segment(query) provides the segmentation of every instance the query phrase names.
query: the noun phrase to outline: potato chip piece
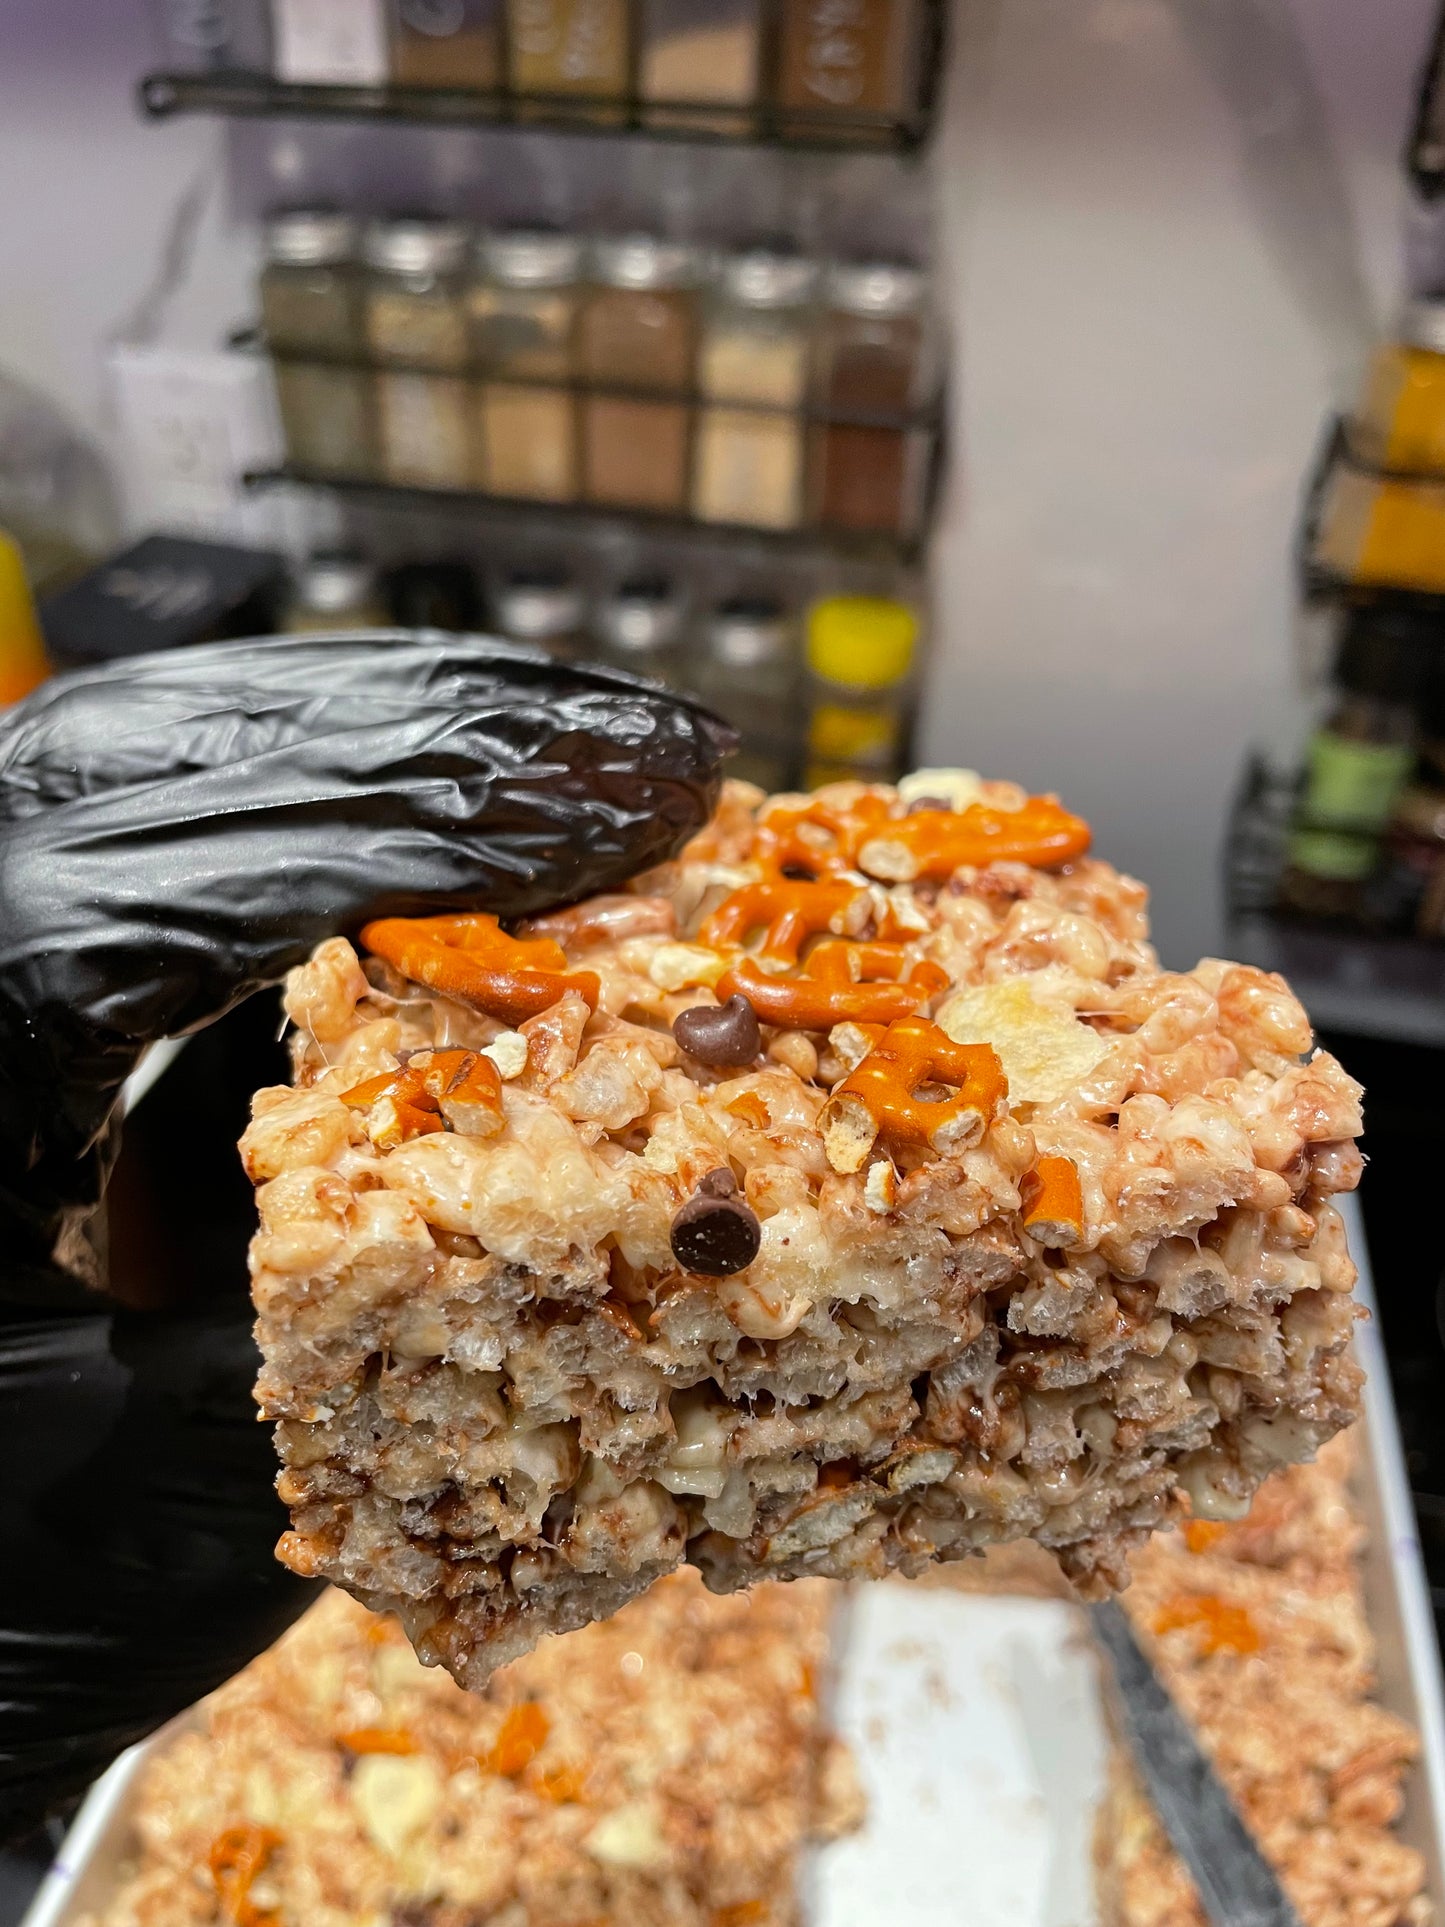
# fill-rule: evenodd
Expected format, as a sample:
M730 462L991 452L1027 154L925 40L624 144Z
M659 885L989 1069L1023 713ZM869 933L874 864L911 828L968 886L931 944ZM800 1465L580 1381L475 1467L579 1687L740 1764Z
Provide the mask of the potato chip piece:
M902 777L897 785L899 798L907 808L921 802L941 803L952 810L961 811L983 799L983 779L976 771L958 768L919 769Z
M1095 1068L1108 1050L1107 1042L1075 1016L1040 1002L1026 975L954 992L940 1008L934 1021L957 1043L988 1043L996 1049L1008 1081L1010 1103L1050 1104L1062 1100Z

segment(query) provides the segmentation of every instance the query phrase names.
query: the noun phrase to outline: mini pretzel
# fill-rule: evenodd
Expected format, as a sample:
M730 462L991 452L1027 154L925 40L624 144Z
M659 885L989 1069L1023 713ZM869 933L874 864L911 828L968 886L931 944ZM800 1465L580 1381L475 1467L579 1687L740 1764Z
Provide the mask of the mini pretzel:
M797 964L800 948L809 936L825 933L850 934L849 925L859 929L871 911L871 901L862 885L841 881L809 881L780 878L741 886L722 901L701 926L698 942L716 948L743 944L760 926L764 931L761 956L788 965Z
M743 994L761 1020L785 1028L825 1031L842 1022L886 1024L913 1014L950 981L939 966L927 960L915 961L905 977L909 957L901 945L830 939L815 946L798 975L782 977L764 972L752 959L742 958L718 981L718 997Z
M912 1015L893 1024L830 1098L819 1116L827 1158L834 1169L845 1174L861 1169L879 1136L894 1144L923 1144L940 1153L965 1148L987 1128L1007 1094L1007 1082L998 1056L988 1044L957 1044L929 1020ZM955 1086L957 1096L932 1103L914 1095L925 1081Z
M857 850L863 838L888 818L889 806L884 798L865 794L846 808L835 807L815 797L796 805L777 804L765 809L758 821L752 855L762 866L780 876L790 871L803 877L824 878L854 867ZM806 827L823 834L811 837L804 834Z
M513 1026L551 1006L568 990L576 990L593 1010L600 994L600 979L591 971L571 972L563 948L550 938L517 939L502 931L495 917L480 913L411 919L385 918L364 926L360 941L411 980L470 1005Z
M259 1908L250 1898L250 1889L282 1841L281 1835L270 1828L252 1825L239 1825L225 1830L214 1839L208 1852L208 1863L223 1915L237 1927L273 1927L278 1917L272 1912Z
M491 1136L502 1128L501 1077L494 1062L479 1053L456 1049L429 1052L395 1071L381 1073L341 1094L349 1108L367 1111L367 1133L379 1149L390 1149L413 1137L443 1130L447 1125L468 1136Z
M1043 1156L1022 1180L1020 1187L1023 1199L1022 1226L1029 1234L1045 1247L1068 1247L1079 1243L1083 1229L1083 1200L1079 1176L1073 1161L1059 1156Z
M1084 820L1063 809L1054 797L1030 797L1019 810L1004 810L977 803L960 812L943 809L920 809L905 817L876 825L871 836L859 846L856 863L864 872L890 881L943 880L963 866L980 867L994 862L1013 861L1039 868L1054 868L1088 851L1092 832Z

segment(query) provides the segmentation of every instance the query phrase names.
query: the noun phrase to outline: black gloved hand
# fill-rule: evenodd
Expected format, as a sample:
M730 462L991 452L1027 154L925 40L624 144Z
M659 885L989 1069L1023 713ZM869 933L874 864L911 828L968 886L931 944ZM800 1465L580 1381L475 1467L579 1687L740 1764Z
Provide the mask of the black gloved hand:
M229 1675L272 1638L309 1596L270 1554L284 1520L271 1491L270 1446L249 1399L257 1360L242 1291L170 1314L124 1312L106 1298L94 1221L116 1142L112 1114L120 1087L148 1041L202 1027L301 960L321 937L379 916L478 906L510 918L610 886L673 853L707 816L731 733L704 712L619 674L561 667L528 650L452 636L383 635L211 645L59 678L0 719L0 1818L14 1830L91 1777L120 1748Z

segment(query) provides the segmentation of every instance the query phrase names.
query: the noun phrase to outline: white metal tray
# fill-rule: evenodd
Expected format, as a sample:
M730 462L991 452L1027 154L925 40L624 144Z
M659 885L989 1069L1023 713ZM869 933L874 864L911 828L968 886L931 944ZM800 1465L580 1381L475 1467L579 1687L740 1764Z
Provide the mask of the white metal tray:
M856 1588L841 1617L834 1723L855 1750L870 1805L864 1829L814 1855L805 1875L806 1913L813 1927L875 1927L879 1920L908 1919L911 1927L955 1927L963 1905L971 1927L1091 1927L1096 1917L1089 1844L1105 1754L1094 1660L1079 1613L1062 1601L991 1597L885 1584ZM1401 1833L1425 1857L1436 1920L1445 1920L1445 1709L1432 1615L1378 1327L1361 1325L1356 1345L1367 1376L1359 1498L1369 1535L1365 1576L1368 1609L1379 1647L1380 1699L1421 1731L1423 1760L1411 1779ZM133 1813L143 1761L197 1715L190 1713L120 1758L90 1793L21 1927L69 1927L103 1906L135 1844ZM1374 1305L1360 1218L1349 1200L1350 1239L1361 1268L1360 1297Z

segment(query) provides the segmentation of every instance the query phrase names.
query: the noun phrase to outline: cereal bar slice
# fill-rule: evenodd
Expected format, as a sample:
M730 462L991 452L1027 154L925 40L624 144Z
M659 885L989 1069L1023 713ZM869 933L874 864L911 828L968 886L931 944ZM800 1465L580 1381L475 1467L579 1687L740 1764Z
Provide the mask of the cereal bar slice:
M276 1433L292 1521L280 1557L399 1614L421 1655L472 1687L539 1638L606 1615L684 1560L721 1592L767 1577L882 1575L1032 1536L1086 1593L1124 1583L1128 1550L1170 1515L1182 1490L1199 1518L1236 1517L1273 1466L1304 1458L1357 1412L1351 1265L1332 1195L1358 1181L1359 1089L1313 1039L1282 980L1218 960L1167 973L1148 944L1143 888L1088 854L1088 828L1055 801L959 771L932 771L891 786L841 785L772 800L741 784L675 864L510 932L485 915L383 921L324 945L288 982L296 1083L259 1092L243 1148L262 1216L251 1257L264 1363L257 1396Z

